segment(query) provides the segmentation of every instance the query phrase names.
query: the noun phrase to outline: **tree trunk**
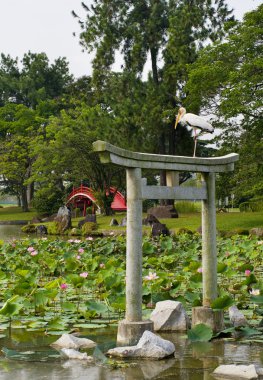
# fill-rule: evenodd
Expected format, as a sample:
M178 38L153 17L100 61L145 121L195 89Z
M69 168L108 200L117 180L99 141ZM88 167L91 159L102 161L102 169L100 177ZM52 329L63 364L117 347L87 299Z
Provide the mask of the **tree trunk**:
M22 186L21 195L21 199L22 211L24 212L28 212L29 210L27 196L27 188L26 186Z

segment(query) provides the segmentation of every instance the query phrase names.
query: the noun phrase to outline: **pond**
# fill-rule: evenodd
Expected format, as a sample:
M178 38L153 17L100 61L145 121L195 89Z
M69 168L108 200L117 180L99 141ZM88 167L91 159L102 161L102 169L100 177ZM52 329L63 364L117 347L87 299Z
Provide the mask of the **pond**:
M12 351L9 351L9 359L2 354L0 358L0 380L20 379L41 380L47 379L58 380L139 380L147 379L164 380L210 380L214 379L211 373L220 364L252 364L263 365L263 356L262 347L258 344L249 345L234 341L219 340L206 343L190 343L184 334L162 334L163 338L168 339L174 342L176 349L174 356L167 359L158 361L146 360L129 360L130 366L116 369L109 365L101 363L98 355L94 354L96 364L92 364L78 360L53 359L50 344L59 338L33 332L28 332L16 329L13 334L12 339L4 338L0 340L1 350L3 346L10 350L23 351L29 354L35 351L42 351L43 355L50 354L50 359L45 362L41 361L41 356L37 359L33 359L28 361L12 360ZM116 328L99 329L95 334L84 332L80 336L95 340L100 350L105 352L109 348L115 346Z
M26 236L26 235L22 233L21 228L23 226L19 225L0 225L0 240L8 241L13 239L14 238L21 238Z

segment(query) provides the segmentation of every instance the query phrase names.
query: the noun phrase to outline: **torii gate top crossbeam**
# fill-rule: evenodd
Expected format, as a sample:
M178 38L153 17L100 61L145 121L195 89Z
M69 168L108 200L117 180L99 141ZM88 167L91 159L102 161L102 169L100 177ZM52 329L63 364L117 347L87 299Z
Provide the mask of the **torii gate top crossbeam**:
M204 158L194 157L163 155L151 154L134 152L120 148L110 144L107 142L99 140L93 143L93 150L99 153L101 163L113 163L125 167L147 169L162 169L172 171L182 171L210 173L215 173L233 171L234 169L234 164L238 159L240 155L233 153L219 157Z

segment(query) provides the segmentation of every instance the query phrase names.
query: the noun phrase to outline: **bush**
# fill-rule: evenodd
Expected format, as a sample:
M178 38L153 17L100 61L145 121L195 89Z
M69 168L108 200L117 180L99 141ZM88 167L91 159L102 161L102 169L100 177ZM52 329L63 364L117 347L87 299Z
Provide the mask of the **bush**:
M263 199L261 198L257 198L259 199L253 199L249 201L241 203L239 206L240 212L258 212L263 211Z
M200 202L181 201L180 201L175 203L175 207L178 213L193 213L200 212Z
M82 233L83 235L87 235L90 234L98 229L98 227L97 223L91 222L86 222L82 227Z
M64 195L62 191L56 188L42 188L37 191L34 196L33 202L33 206L39 214L44 214L51 215L58 212L59 207L63 205L63 199Z
M22 232L27 233L35 233L36 231L36 226L33 224L28 224L24 226L21 229Z
M177 231L177 234L186 234L193 235L193 231L187 228L183 227L181 228Z

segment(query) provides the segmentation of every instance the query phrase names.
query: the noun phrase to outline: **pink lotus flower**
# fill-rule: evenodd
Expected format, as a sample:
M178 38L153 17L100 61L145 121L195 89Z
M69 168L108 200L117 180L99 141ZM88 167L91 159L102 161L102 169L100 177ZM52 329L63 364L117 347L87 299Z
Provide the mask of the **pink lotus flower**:
M88 272L82 272L84 273L80 273L80 277L87 278L88 274Z
M81 257L82 256L78 255L75 257L79 260Z
M78 251L81 255L82 254L84 253L84 249L83 248L79 248Z
M149 275L145 276L144 279L148 281L152 281L157 279L160 277L156 275L156 273L149 272Z
M32 255L30 256L36 256L38 253L38 251L34 250L33 251L32 250L30 254Z
M197 270L198 273L202 273L203 271L202 267L199 267Z
M65 283L62 283L60 286L60 287L62 290L66 290L68 287L69 286Z
M31 252L35 251L35 248L31 246L26 249L28 250L26 251Z
M245 269L245 276L248 276L246 277L250 276L251 272L248 268L246 271Z

